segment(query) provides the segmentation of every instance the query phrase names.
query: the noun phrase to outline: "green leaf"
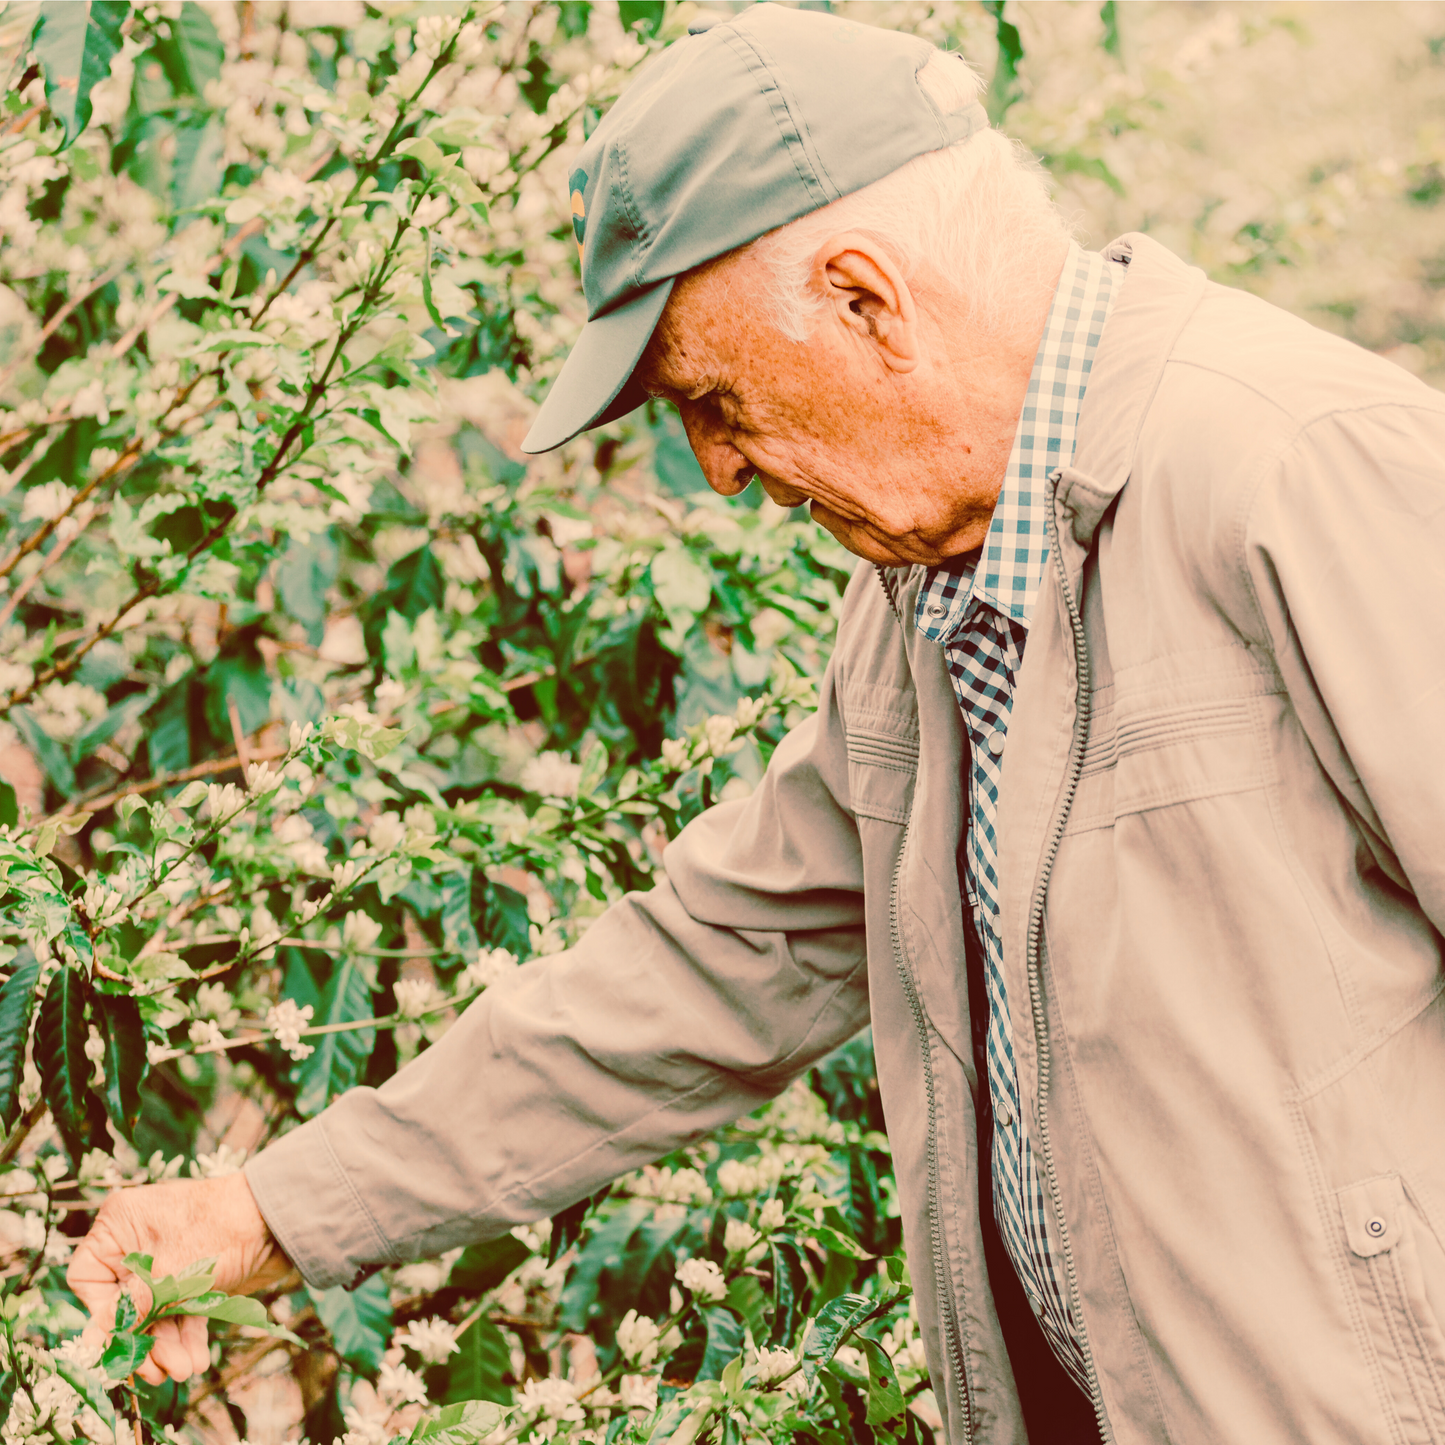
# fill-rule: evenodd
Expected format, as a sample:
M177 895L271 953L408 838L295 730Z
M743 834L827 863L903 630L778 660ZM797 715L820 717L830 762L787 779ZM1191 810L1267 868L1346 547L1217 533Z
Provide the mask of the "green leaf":
M336 1096L355 1085L375 1044L374 1028L358 1028L314 1036L314 1051L292 1068L292 1077L298 1085L296 1108L304 1117L317 1114ZM334 975L324 991L313 1025L335 1024L368 1018L374 1015L372 991L357 959L345 956L336 963Z
M225 55L224 45L215 26L202 5L185 0L178 18L169 21L170 37L155 46L156 53L176 94L201 98L207 81L218 78Z
M619 17L625 29L640 27L644 29L648 35L653 36L657 34L665 12L665 5L662 0L620 0L618 7Z
M0 782L0 826L13 828L19 825L19 809L17 796L14 788L10 783Z
M791 1345L799 1314L799 1297L806 1283L806 1275L800 1250L791 1240L774 1239L770 1247L773 1269L773 1325L771 1345Z
M531 1252L528 1247L514 1236L508 1233L490 1241L468 1247L453 1265L448 1277L448 1285L470 1295L484 1295L499 1285L528 1258Z
M109 1379L116 1380L125 1379L143 1364L154 1341L148 1336L116 1331L107 1344L100 1358L99 1366Z
M513 1404L513 1392L503 1381L511 1369L510 1349L501 1331L483 1316L457 1338L458 1352L450 1358L443 1404L472 1400L486 1400L505 1405Z
M887 1354L876 1340L861 1337L859 1343L867 1359L869 1372L869 1381L866 1423L872 1428L903 1413L906 1402L898 1381L896 1372Z
M756 1343L763 1344L767 1340L766 1321L766 1294L758 1279L750 1275L741 1275L730 1283L726 1298L727 1304L739 1314L747 1324Z
M892 1307L892 1298L886 1300L881 1304L856 1294L845 1294L827 1303L817 1316L804 1344L804 1375L810 1390L819 1370L826 1366L851 1332L874 1312Z
M592 796L605 778L609 761L607 749L600 739L594 739L585 749L581 760L577 794L581 800Z
M492 1401L472 1400L447 1405L436 1417L419 1421L409 1438L414 1445L424 1441L429 1445L473 1445L497 1429L510 1413Z
M85 1054L87 1031L85 1015L87 984L80 971L64 965L50 980L40 1007L34 1042L35 1063L40 1073L44 1097L73 1161L80 1159L86 1128L86 1095L91 1066Z
M649 569L657 601L669 616L679 612L695 615L705 611L711 598L712 586L711 574L681 543L671 542L654 557Z
M264 1306L258 1300L244 1296L231 1295L218 1291L209 1291L194 1298L183 1298L166 1310L166 1316L191 1315L263 1330L270 1334L300 1344L304 1343L296 1335L271 1321Z
M469 868L462 871L445 874L441 880L441 915L444 947L456 952L469 962L476 959L480 951L480 942L472 916L471 901L473 882L473 870Z
M393 1315L387 1282L380 1274L370 1277L353 1291L340 1285L324 1291L307 1289L318 1316L329 1332L333 1345L344 1360L373 1374L378 1370L391 1335Z
M105 1046L106 1103L112 1122L128 1141L133 1141L133 1132L141 1110L141 1086L149 1068L145 1032L137 1002L130 996L104 995L99 1000L100 1023Z
M716 1306L703 1311L707 1331L706 1344L701 1365L697 1376L697 1380L715 1380L720 1378L725 1367L740 1355L743 1347L743 1320L730 1308Z
M189 680L182 680L162 696L144 723L150 769L155 773L168 773L185 769L191 762L189 707Z
M122 47L121 28L131 9L128 0L44 0L32 45L44 68L47 105L65 129L63 149L71 145L88 124L92 111L90 95L95 85L109 76L111 61Z
M449 164L448 159L435 142L427 137L413 136L399 143L395 148L395 154L413 159L430 171L434 171Z
M432 237L430 228L423 227L422 232L425 240L426 254L421 276L424 303L428 314L436 327L449 337L454 337L459 334L447 325L435 304L432 281Z
M997 124L1013 104L1021 98L1023 91L1018 79L1018 70L1023 58L1024 51L1021 37L1017 27L1005 19L1006 0L983 0L984 9L994 16L996 40L998 48L995 68L986 100L986 106L992 123Z
M171 179L173 209L178 213L187 211L212 199L219 193L224 173L225 132L223 119L218 115L213 115L199 123L195 121L177 127L175 150Z
M1100 17L1103 28L1102 44L1105 51L1116 59L1120 58L1121 50L1116 0L1105 0L1100 9Z
M76 781L73 769L64 748L45 731L26 707L16 707L10 714L11 721L15 723L28 747L34 754L52 783L68 798L76 792Z
M276 565L275 580L280 598L288 613L306 628L307 640L313 645L320 644L324 633L327 610L327 592L336 578L339 556L336 544L328 532L304 540L292 537L285 553Z
M30 1021L35 1001L35 988L39 974L39 964L31 950L25 947L16 957L11 975L0 991L0 1121L7 1132L13 1127L19 1115L19 1089L23 1074Z

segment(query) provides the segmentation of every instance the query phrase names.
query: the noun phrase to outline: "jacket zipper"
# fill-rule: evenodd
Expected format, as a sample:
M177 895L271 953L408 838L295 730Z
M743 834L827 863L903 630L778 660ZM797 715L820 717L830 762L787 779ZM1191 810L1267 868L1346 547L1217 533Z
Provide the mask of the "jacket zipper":
M1065 1221L1054 1166L1047 1110L1051 1073L1048 1032L1041 977L1042 927L1047 887L1079 781L1091 718L1090 671L1086 639L1080 611L1071 591L1059 539L1054 507L1062 472L1054 472L1046 522L1050 545L1070 622L1076 665L1076 713L1063 792L1051 829L1030 905L1026 947L1028 978L1037 1056L1037 1122L1040 1152L1062 1248L1068 1289L1101 1440L1114 1441L1104 1410L1094 1359L1084 1324L1076 1267Z
M901 612L886 570L882 564L875 564L875 573L888 599L890 607L901 626L904 624Z
M900 916L901 884L910 826L905 823L890 894L890 929L896 967L918 1031L923 1065L927 1113L927 1183L935 1288L944 1325L945 1342L960 1390L964 1415L964 1445L973 1440L975 1430L965 1352L963 1348L941 1224L935 1084L927 1021L904 954Z

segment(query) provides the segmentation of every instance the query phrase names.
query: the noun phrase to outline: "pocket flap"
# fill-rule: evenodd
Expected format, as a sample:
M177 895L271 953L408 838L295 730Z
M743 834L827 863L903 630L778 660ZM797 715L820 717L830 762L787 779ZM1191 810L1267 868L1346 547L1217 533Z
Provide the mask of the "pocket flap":
M1365 1180L1337 1191L1349 1248L1358 1256L1367 1258L1389 1250L1400 1240L1404 1225L1404 1198L1402 1184L1397 1174Z

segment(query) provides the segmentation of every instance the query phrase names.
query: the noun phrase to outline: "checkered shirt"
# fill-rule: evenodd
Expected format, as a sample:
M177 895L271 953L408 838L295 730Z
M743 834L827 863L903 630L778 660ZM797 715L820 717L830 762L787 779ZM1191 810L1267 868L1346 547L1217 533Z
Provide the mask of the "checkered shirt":
M941 643L969 736L970 826L965 846L964 890L983 950L989 1014L986 1041L988 1079L994 1118L992 1182L996 1222L1011 1259L1053 1351L1086 1392L1086 1373L1056 1243L1050 1236L1044 1189L1029 1142L1020 1125L1021 1109L1010 1023L1010 1006L1002 976L996 824L998 792L1009 715L1032 610L1049 558L1046 525L1049 474L1072 460L1079 412L1098 343L1125 267L1071 244L1038 351L1007 470L983 547L930 572L918 597L915 624L926 637Z

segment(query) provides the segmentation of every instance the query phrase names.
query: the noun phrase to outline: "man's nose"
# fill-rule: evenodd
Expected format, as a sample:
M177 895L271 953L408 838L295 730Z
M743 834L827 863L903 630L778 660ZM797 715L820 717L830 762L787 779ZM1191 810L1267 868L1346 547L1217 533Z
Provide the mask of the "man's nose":
M756 475L756 470L743 453L729 441L723 429L713 420L699 413L700 409L685 406L680 408L685 429L690 445L710 487L721 496L734 496L743 492Z

